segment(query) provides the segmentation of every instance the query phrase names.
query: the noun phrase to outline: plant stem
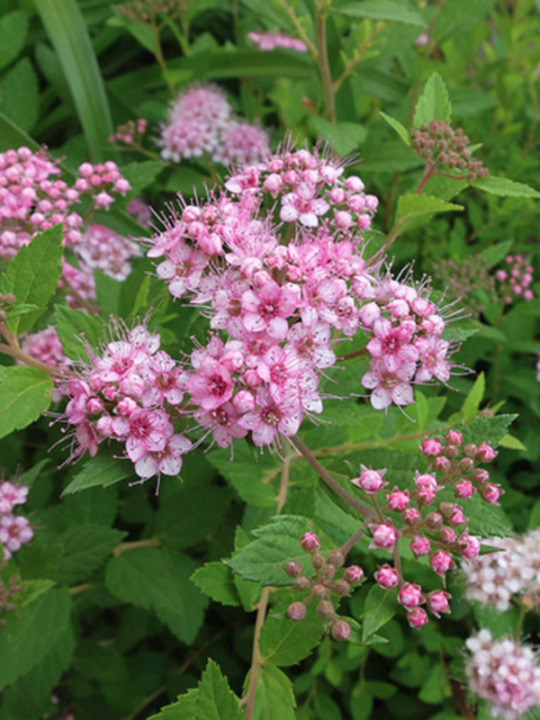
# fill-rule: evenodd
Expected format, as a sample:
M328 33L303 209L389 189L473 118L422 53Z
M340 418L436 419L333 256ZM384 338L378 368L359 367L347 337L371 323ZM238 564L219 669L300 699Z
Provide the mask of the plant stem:
M315 456L298 436L290 438L292 443L325 483L340 497L351 507L354 509L368 521L377 521L377 516L371 508L355 498L346 491L328 472L318 461Z
M365 528L365 524L363 522L355 534L342 546L341 551L344 556L346 556L354 546L358 540L359 540L363 533Z
M346 353L342 355L337 356L337 361L344 361L364 356L369 353L365 347L361 349L357 350L350 353Z
M26 365L40 369L52 378L61 378L65 377L65 372L59 369L41 361L27 354L20 348L16 338L11 333L4 324L0 324L0 333L9 344L5 345L0 343L0 353L7 355L21 362Z
M341 74L333 84L333 89L334 93L337 93L346 79L350 76L354 69L361 61L375 39L378 33L378 30L374 30L376 31L366 39L358 51L349 61Z
M297 33L300 38L308 48L309 51L314 61L317 62L319 53L317 46L312 42L308 36L294 10L290 6L286 0L279 0L279 4L286 13L294 25Z
M327 46L326 25L326 16L317 2L315 10L316 14L316 23L317 43L319 52L318 55L318 63L324 92L326 116L330 122L336 122L335 99L335 91L330 69Z
M119 544L112 552L113 556L118 556L127 551L144 547L155 547L160 545L161 543L159 539L155 537L151 538L137 541L125 542Z
M413 192L413 194L421 194L425 186L434 175L437 167L437 163L433 165L427 163L425 167L423 176L420 182L416 188Z

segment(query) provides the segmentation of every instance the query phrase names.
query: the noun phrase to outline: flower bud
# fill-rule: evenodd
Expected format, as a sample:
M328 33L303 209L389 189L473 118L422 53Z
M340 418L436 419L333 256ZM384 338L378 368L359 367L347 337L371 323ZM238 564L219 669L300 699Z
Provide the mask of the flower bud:
M492 505L497 505L500 497L503 492L500 486L491 483L484 486L482 492L482 496L485 501Z
M420 557L429 554L431 547L430 541L426 537L420 536L415 536L410 545L412 551L416 557Z
M294 585L295 589L301 592L307 592L311 587L311 581L305 576L300 576L295 578Z
M460 536L458 543L461 554L465 559L470 560L476 557L480 554L481 544L478 538L465 533Z
M422 593L421 585L410 583L405 583L401 588L398 594L398 602L407 609L410 609L419 605L420 605L426 601Z
M474 458L476 454L478 449L476 445L472 443L469 443L464 446L463 451L465 455L469 457Z
M440 441L436 439L426 439L422 444L421 449L422 453L428 457L436 457L440 455L442 451L442 445Z
M329 592L327 588L323 585L318 583L312 587L312 592L313 596L318 599L324 599L328 597Z
M454 484L454 492L457 497L463 499L467 499L471 497L476 491L473 485L469 480L461 479Z
M443 522L443 518L441 514L437 512L432 512L427 515L425 519L426 525L432 529L436 529L441 526Z
M474 469L474 461L472 458L468 457L463 457L459 462L459 467L462 471L467 472L469 472Z
M451 469L451 465L450 461L447 457L443 456L438 456L440 457L435 458L434 465L434 469L439 472L443 473L447 473Z
M348 582L344 579L338 579L335 583L333 588L336 594L340 596L349 595L350 593L350 586Z
M372 541L370 545L370 549L376 547L392 550L397 540L397 533L390 521L376 526L372 530Z
M408 525L412 527L418 524L421 520L421 514L419 510L415 508L407 508L403 514L403 521Z
M343 554L339 549L335 549L328 554L327 560L327 564L336 567L334 568L339 568L343 566L345 561L345 558Z
M403 512L407 507L410 503L410 496L408 491L403 491L396 488L387 496L387 503L389 508L394 511L399 512Z
M331 620L335 616L335 612L334 607L332 602L322 600L317 606L316 611L319 616L325 620Z
M318 550L321 546L320 540L315 532L309 532L305 533L301 540L301 546L306 552L310 552Z
M440 530L439 539L442 543L450 545L456 542L457 537L457 533L452 528L444 527Z
M364 570L359 566L355 565L347 568L344 573L344 577L347 582L352 585L357 584L361 582L364 576Z
M335 576L336 570L336 568L332 565L328 565L329 564L326 565L320 569L320 577L324 579L331 579Z
M303 568L301 564L294 561L292 561L287 564L286 569L286 573L291 577L298 577L301 573Z
M455 459L459 455L459 451L458 447L450 445L450 446L446 447L445 451L445 455L446 459L451 459L449 460Z
M288 607L287 612L290 619L294 621L298 621L303 620L307 613L307 607L301 602L295 602Z
M416 629L420 629L429 622L428 616L424 609L419 607L415 607L415 608L408 612L407 617L408 622L411 628Z
M324 556L318 553L314 553L312 556L311 560L313 567L317 569L321 568L325 565L325 561Z
M432 591L427 596L427 603L430 610L436 617L439 617L441 613L450 613L449 598L451 598L450 593L443 591Z
M473 480L480 484L485 484L489 481L490 475L488 471L482 468L476 468L473 472Z
M490 462L495 459L498 453L487 443L484 443L479 446L476 454L476 458L483 462Z
M399 580L397 571L389 565L385 563L379 570L374 573L374 577L377 582L382 588L387 589L391 589L397 585Z
M337 641L346 641L349 637L351 633L351 628L349 624L342 620L337 620L332 626L331 630L333 638Z
M351 480L351 483L357 486L369 494L374 494L384 488L388 483L383 479L387 471L385 470L371 470L362 466L361 467L362 471L360 476Z
M448 552L442 550L433 554L430 558L430 564L433 570L438 574L442 576L443 575L454 566L454 563L451 556Z
M463 437L461 432L454 430L450 430L446 435L445 439L447 444L450 445L461 446L463 441Z

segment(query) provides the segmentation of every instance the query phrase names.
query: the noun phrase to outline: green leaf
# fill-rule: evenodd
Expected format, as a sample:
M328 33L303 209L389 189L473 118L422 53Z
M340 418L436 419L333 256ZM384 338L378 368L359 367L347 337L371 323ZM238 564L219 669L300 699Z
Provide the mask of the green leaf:
M289 720L296 720L295 709L296 703L291 682L285 674L275 666L264 664L260 669L257 685L253 716L253 720Z
M421 14L417 9L406 3L389 0L378 2L371 0L362 0L364 1L351 3L340 7L331 8L333 12L355 18L368 18L373 20L377 20L395 22L412 25L421 28L427 28L426 23Z
M49 408L52 398L53 382L47 374L36 368L24 366L12 366L8 367L0 367L0 439L17 430L23 429L38 419L43 412Z
M105 560L111 552L122 540L126 535L121 531L94 524L72 526L57 539L64 549L64 555L54 578L59 584L69 585L77 583L89 577Z
M0 110L23 130L27 132L32 129L39 115L39 101L38 78L30 60L26 57L21 60L8 72L4 76L0 82Z
M17 10L4 15L0 20L0 69L4 68L17 58L25 45L28 28L28 16L25 11Z
M149 720L197 720L198 714L199 688L195 688L190 690L185 694L180 696L177 702L165 707L158 714L150 716Z
M517 182L501 177L487 176L489 177L479 179L471 183L472 187L494 195L506 197L540 198L540 192L525 184Z
M41 148L37 143L20 128L0 111L0 151L4 151L16 147L24 146L29 148L35 152Z
M411 142L409 133L405 126L404 126L396 119L388 115L381 111L379 111L379 114L398 135L407 146L410 146Z
M489 536L504 537L509 536L513 534L513 530L512 525L505 512L500 507L489 505L478 495L474 495L461 505L469 520L468 532L472 535L478 535L482 537L491 537Z
M203 593L215 601L227 606L238 606L242 604L234 581L234 577L231 570L221 562L209 562L202 567L195 571L191 579Z
M428 80L419 98L416 106L413 124L415 128L419 128L424 124L428 124L433 120L443 121L449 123L451 119L452 108L448 92L445 83L438 73L434 72Z
M348 155L357 150L359 146L367 137L367 131L363 126L357 123L347 122L331 122L321 117L313 116L310 121L316 133L327 141L335 152L342 157Z
M305 565L304 571L306 575L313 575L313 570L306 560L306 554L302 550L300 544L301 537L308 529L309 521L304 517L284 516L275 517L273 523L253 531L256 539L238 551L226 564L247 580L253 580L265 585L286 586L291 584L291 580L284 570L287 562L296 561Z
M36 236L29 245L22 248L9 264L7 269L0 279L0 293L5 294L11 293L15 295L18 304L34 304L41 310L13 317L8 322L8 328L16 335L29 330L41 314L45 310L57 287L61 274L62 242L62 227L57 225Z
M511 424L518 416L514 414L505 414L493 417L479 416L470 424L458 425L456 429L458 429L463 433L464 443L473 443L478 445L484 442L490 443L493 447L497 447L500 441L506 434Z
M22 588L16 599L17 607L23 607L36 601L42 594L50 589L55 584L53 580L45 579L40 579L34 580L23 581L21 585Z
M53 588L38 597L36 601L20 609L18 613L13 613L0 634L0 656L3 660L0 664L0 691L36 666L51 650L60 636L66 629L69 623L71 600L68 589Z
M122 166L122 175L130 182L131 188L129 192L129 197L138 197L142 191L154 182L154 181L167 166L167 163L156 161L144 161L142 162L135 162Z
M162 549L146 548L140 548L127 551L109 561L106 571L106 584L109 591L122 601L147 609L152 608L160 618L183 643L192 644L203 622L206 600L192 582L190 578L197 566L196 562L183 553L171 553Z
M324 631L323 621L318 617L305 618L302 622L293 622L287 618L281 619L270 617L266 620L260 635L259 648L264 661L279 666L290 666L298 663L309 655L314 647L318 645Z
M482 371L477 378L473 386L464 402L461 410L461 414L465 422L470 423L476 418L485 392L485 376Z
M393 618L397 610L397 589L388 590L383 588L378 585L373 585L367 596L365 606L363 622L363 642L367 640L389 621Z
M487 248L480 253L480 257L486 260L490 267L498 264L507 256L514 243L511 239L491 246Z
M89 149L95 161L102 160L110 151L106 146L108 138L113 133L113 128L105 89L98 64L87 29L85 22L76 0L35 0L35 5L60 61L71 92Z
M87 357L84 340L93 348L97 347L103 338L104 330L103 320L98 316L64 306L55 306L55 326L65 353L70 359L83 360Z
M424 215L432 215L439 212L460 211L464 209L462 206L447 202L439 198L421 194L415 194L410 193L400 196L398 203L397 216L401 222Z
M66 495L79 492L86 489L94 487L108 487L134 475L133 465L130 462L117 459L114 455L113 451L103 448L96 457L90 458L68 486L64 489L63 494Z
M526 451L527 449L525 445L517 438L510 434L505 434L499 442L499 446L504 448L522 451Z

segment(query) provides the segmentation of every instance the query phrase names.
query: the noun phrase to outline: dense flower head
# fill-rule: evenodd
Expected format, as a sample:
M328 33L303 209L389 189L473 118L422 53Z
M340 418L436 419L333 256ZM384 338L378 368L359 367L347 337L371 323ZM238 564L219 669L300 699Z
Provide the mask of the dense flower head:
M279 48L290 49L304 53L308 51L305 43L300 40L278 32L262 32L258 33L252 32L248 34L249 40L259 47L261 51L271 51Z
M0 554L6 562L13 554L32 539L34 532L28 519L21 515L15 513L17 506L25 504L28 495L29 487L17 484L16 480L5 480L1 477L0 482Z
M535 654L531 647L521 644L510 638L494 639L488 629L483 629L465 642L470 654L465 667L471 691L490 704L491 716L509 720L518 720L530 709L540 704L540 668Z
M118 281L126 280L131 271L130 260L142 254L140 247L130 240L99 224L90 224L86 230L82 233L80 242L75 252L81 259L84 264L93 270L98 269Z
M467 598L491 605L500 611L507 611L511 606L513 598L518 597L529 607L537 606L540 601L540 554L538 550L540 543L540 531L534 530L523 536L500 538L487 538L484 542L488 547L500 548L499 552L495 551L482 555L462 564L462 569L465 574Z
M495 276L497 283L497 289L498 293L506 304L512 304L517 298L521 297L525 300L532 300L534 296L533 292L530 288L533 281L533 268L528 257L523 254L517 254L513 255L508 255L505 259L503 268L496 271Z
M489 482L489 472L477 465L493 461L497 454L487 442L478 446L464 442L462 432L450 429L444 437L426 438L419 447L428 465L426 473L417 471L412 480L415 489L402 490L396 485L392 486L392 474L384 470L369 470L363 466L360 477L350 482L371 498L377 511L378 520L367 522L372 537L370 549L380 552L393 552L400 540L408 540L410 549L416 559L425 557L434 573L444 582L448 572L456 567L458 561L463 560L472 567L478 562L481 546L479 538L467 532L466 502L474 494L479 493L488 504L493 502L492 492L485 491L492 486L494 495L500 496L500 487ZM398 602L406 609L411 627L420 629L430 617L424 612L411 611L425 602L428 610L437 617L442 613L450 612L449 593L443 590L436 590L428 594L424 593L421 586L408 582L401 571L386 562L374 574L374 579L384 590L399 586ZM442 490L453 490L456 502L439 499ZM457 501L464 502L463 509Z
M161 129L161 136L158 143L162 149L161 154L164 159L176 162L186 159L202 157L206 154L214 161L227 165L233 163L250 163L258 161L269 153L268 136L262 129L236 117L223 91L215 85L194 85L179 95L170 108L168 121Z
M112 440L125 446L125 455L134 464L135 472L143 481L154 476L179 474L182 464L182 457L191 447L191 442L175 430L176 410L183 398L183 370L166 352L160 350L160 339L158 335L152 335L142 323L129 330L118 325L111 327L112 340L99 353L90 351L87 365L63 383L63 392L69 399L63 420L72 428L73 457L88 451L91 456L96 454L101 443Z
M54 326L49 326L43 330L30 334L25 334L21 339L21 349L27 354L50 366L59 368L68 366L71 363L64 353L62 344Z
M0 153L0 257L10 259L37 234L59 223L64 225L64 245L75 246L81 241L82 218L72 207L79 203L83 194L90 195L94 208L107 210L114 201L116 195L125 195L130 188L130 183L122 176L115 162L93 165L85 162L80 166L77 179L72 187L63 178L57 161L52 161L42 149L34 153L26 146Z

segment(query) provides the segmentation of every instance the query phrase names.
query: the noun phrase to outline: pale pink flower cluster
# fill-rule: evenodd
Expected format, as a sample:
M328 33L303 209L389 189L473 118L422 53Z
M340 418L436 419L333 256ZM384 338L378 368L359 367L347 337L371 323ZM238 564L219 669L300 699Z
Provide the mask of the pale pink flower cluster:
M66 292L66 298L68 305L74 308L80 308L84 309L84 301L89 301L91 302L96 300L96 289L94 276L92 268L84 263L80 262L78 267L76 267L62 258L62 276L59 283L59 287L63 288Z
M131 215L140 225L146 228L150 227L152 218L152 212L150 206L140 198L135 198L129 202L126 209L127 213Z
M49 326L43 330L30 334L26 334L21 337L21 347L22 351L34 358L52 367L63 369L68 368L72 361L64 354L63 347L57 332L54 326ZM53 391L53 401L58 402L61 398L61 393L56 386Z
M16 506L24 504L27 499L29 487L18 485L10 481L0 480L0 553L5 561L9 560L13 554L32 539L34 532L28 520L23 516L13 514Z
M96 224L90 224L82 234L82 240L75 250L83 263L93 270L98 269L116 280L121 281L127 278L131 272L131 259L141 256L142 252L139 245L102 225Z
M176 432L173 423L178 417L178 408L183 399L182 370L160 346L159 335L151 335L145 326L139 324L129 331L117 324L111 328L112 339L98 355L89 350L88 364L64 383L63 392L69 399L63 419L74 428L72 458L88 451L91 456L96 455L99 445L105 441L115 441L125 446L125 454L134 465L136 474L143 480L158 475L178 475L182 465L182 457L191 447L191 442Z
M540 705L540 668L535 654L531 647L519 643L509 638L495 640L489 630L483 629L465 642L470 654L465 667L471 691L479 697L489 703L492 716L506 720L520 720L529 709Z
M272 51L279 48L289 49L303 53L307 52L307 47L303 41L278 32L266 32L256 33L252 32L248 34L248 38L263 51Z
M428 462L427 472L416 472L414 479L414 490L404 490L396 486L386 491L392 483L386 478L387 470L374 470L361 466L361 475L350 481L369 496L377 498L376 506L379 520L371 523L372 549L394 551L400 538L410 540L410 548L415 558L427 557L432 570L444 580L447 572L456 567L456 558L471 560L479 555L481 548L480 540L467 532L467 519L460 503L478 492L488 504L496 504L501 491L498 485L489 483L489 472L478 465L493 461L497 454L488 443L463 445L463 437L459 431L450 430L444 438L425 439L420 449ZM421 585L405 582L398 569L386 563L375 574L375 578L381 587L388 589L399 586L398 602L405 608L410 625L418 629L428 622L428 615L422 607L425 603L435 617L450 611L450 594L440 589L424 595ZM456 502L440 501L437 496L444 488L453 490Z
M179 96L170 109L168 121L161 129L161 137L158 143L162 149L161 157L176 163L184 159L197 158L207 155L215 162L230 163L257 162L269 153L268 136L262 129L236 117L225 95L216 85L197 85L190 88Z
M60 223L65 227L64 245L77 245L81 240L82 217L71 208L78 203L82 194L90 194L95 209L108 209L114 200L112 193L124 195L130 188L129 182L122 177L115 163L109 161L103 165L82 164L79 169L79 177L71 188L61 177L61 171L57 163L50 160L44 151L33 152L24 146L15 150L10 150L0 154L0 258L9 259L15 255L21 247L29 243L36 234Z
M494 607L500 611L506 611L511 607L512 599L518 596L529 606L537 605L540 600L540 530L534 530L521 537L488 538L484 541L487 546L501 548L501 552L494 552L480 556L462 565L466 581L466 593L468 598Z
M521 297L525 300L532 300L534 296L533 292L530 288L533 281L533 268L528 257L523 254L516 254L505 257L506 269L497 270L495 274L496 279L499 283L498 289L505 303L509 304L513 303L516 298Z

